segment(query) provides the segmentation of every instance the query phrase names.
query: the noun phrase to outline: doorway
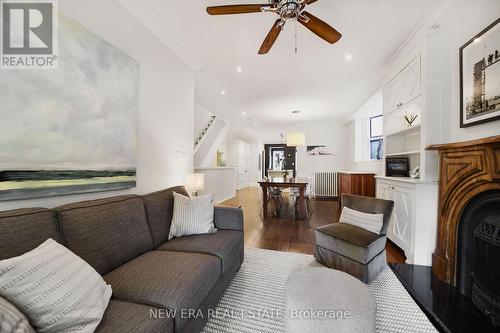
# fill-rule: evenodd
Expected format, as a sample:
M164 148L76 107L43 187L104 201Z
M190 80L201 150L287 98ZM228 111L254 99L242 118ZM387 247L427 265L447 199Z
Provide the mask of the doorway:
M263 177L268 177L268 170L289 170L293 171L293 176L296 177L296 158L297 152L296 147L290 147L285 144L264 144L264 160Z

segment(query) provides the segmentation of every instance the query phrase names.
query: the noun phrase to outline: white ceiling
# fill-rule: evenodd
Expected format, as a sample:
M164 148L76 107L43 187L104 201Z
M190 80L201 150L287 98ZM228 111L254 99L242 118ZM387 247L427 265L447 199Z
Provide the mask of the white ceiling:
M330 45L299 25L298 30L298 54L294 54L294 24L287 25L269 54L261 56L256 53L277 17L270 13L263 13L227 16L209 16L204 8L213 5L244 3L267 3L259 0L236 1L228 0L145 0L200 61L204 68L196 74L196 97L198 102L229 121L238 128L268 126L275 126L293 122L343 118L357 109L380 87L382 71L386 62L418 26L440 0L321 0L309 6L307 10L327 22L344 35L338 44ZM353 60L349 63L345 59L346 54L352 54ZM300 110L301 114L292 116L291 110ZM238 66L243 68L242 74L235 71ZM221 89L227 92L225 96L220 95Z

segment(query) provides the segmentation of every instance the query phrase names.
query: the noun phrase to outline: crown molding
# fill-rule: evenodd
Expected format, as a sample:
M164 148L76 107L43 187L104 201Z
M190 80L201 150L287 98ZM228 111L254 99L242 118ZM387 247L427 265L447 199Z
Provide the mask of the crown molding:
M416 46L419 42L425 38L426 33L430 30L439 28L439 21L449 13L452 7L462 4L465 0L439 0L439 1L424 19L420 23L416 28L386 62L384 66L386 74L390 70L396 59L402 57L406 51Z
M465 0L439 0L436 4L412 32L383 65L381 70L374 74L372 78L381 83L375 87L370 87L366 90L368 98L366 100L351 111L347 112L341 117L340 121L346 124L352 121L358 111L372 96L378 89L382 89L387 82L385 82L386 80L399 65L398 60L404 59L410 51L419 45L429 31L439 28L438 24L450 11L452 8L463 4Z
M194 51L182 41L178 34L172 30L158 12L150 4L147 0L117 0L121 5L134 16L159 39L175 54L182 60L183 60L190 69L194 71L200 71L204 67L201 61L194 55Z

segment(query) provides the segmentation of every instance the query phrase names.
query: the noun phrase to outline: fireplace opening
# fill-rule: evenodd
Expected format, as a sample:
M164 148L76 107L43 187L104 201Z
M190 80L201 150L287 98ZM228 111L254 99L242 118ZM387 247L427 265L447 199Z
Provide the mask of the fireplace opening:
M462 214L458 230L457 267L456 285L461 293L471 298L476 307L489 318L494 326L500 326L500 191L489 191L478 195L467 205Z

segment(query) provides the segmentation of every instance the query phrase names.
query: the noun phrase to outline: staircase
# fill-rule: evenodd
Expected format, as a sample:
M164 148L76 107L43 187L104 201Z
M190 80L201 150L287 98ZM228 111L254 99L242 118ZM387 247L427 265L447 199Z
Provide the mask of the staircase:
M198 145L202 140L207 132L215 121L217 117L215 115L211 115L210 114L208 123L206 123L204 127L197 133L197 137L195 139L194 146L195 151Z
M209 114L200 127L195 138L194 145L194 166L197 168L205 168L213 166L213 162L216 157L217 150L225 138L229 127L226 122L215 115Z

